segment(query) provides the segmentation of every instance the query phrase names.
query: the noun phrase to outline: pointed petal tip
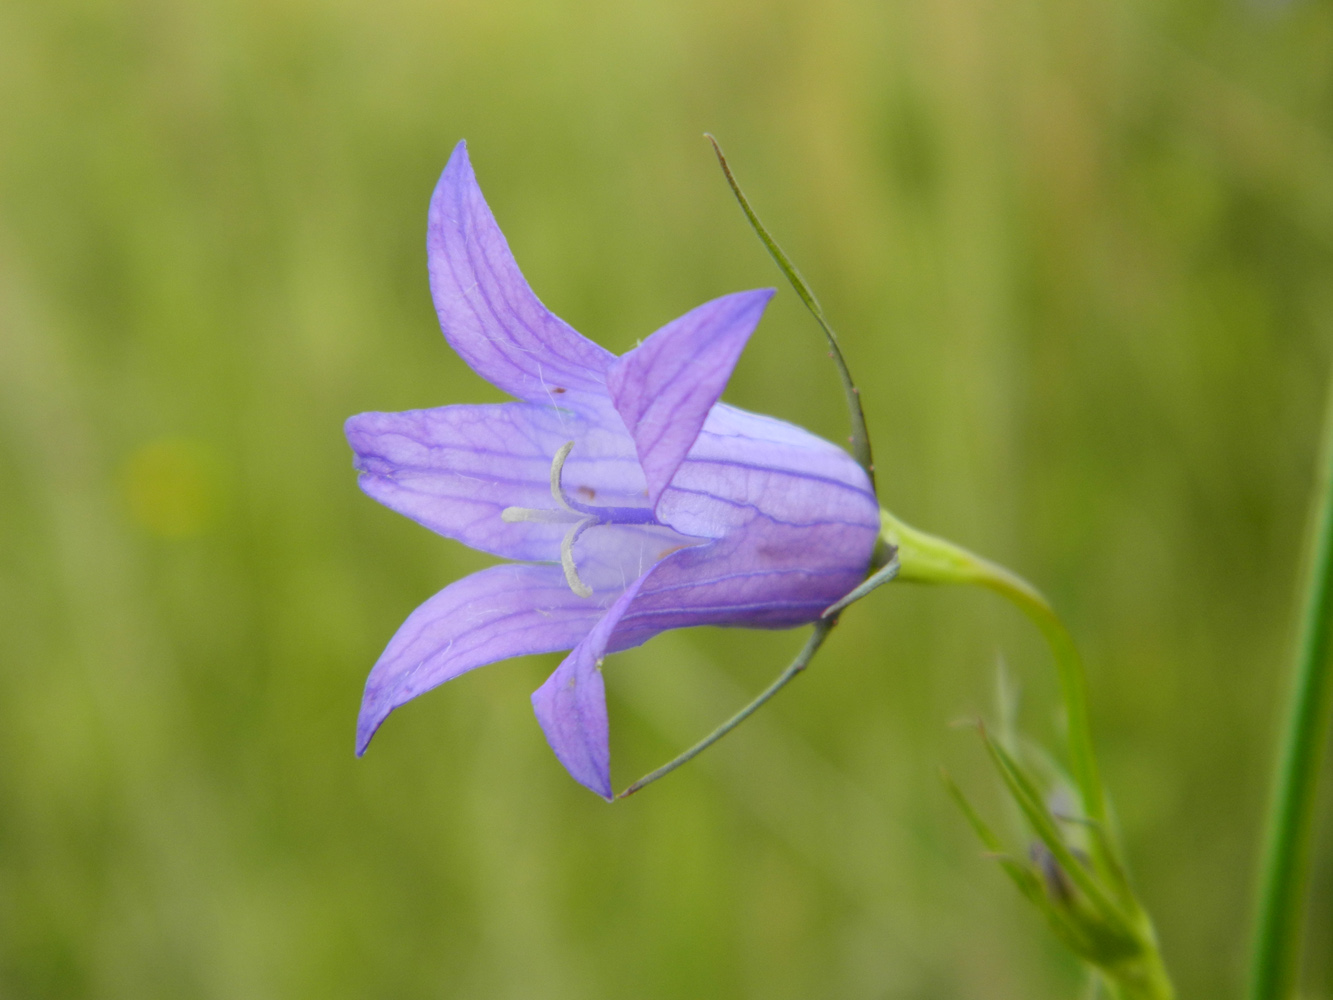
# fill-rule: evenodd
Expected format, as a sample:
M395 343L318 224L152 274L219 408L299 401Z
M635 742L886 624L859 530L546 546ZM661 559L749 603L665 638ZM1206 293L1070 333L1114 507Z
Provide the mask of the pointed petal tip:
M598 622L532 696L531 701L539 723L555 755L575 780L607 801L614 801L611 783L608 723L604 684L600 664L616 627L653 571L651 568L624 590Z
M358 759L364 756L376 732L387 716L387 712L372 711L364 701L357 722L355 750L355 754Z
M608 803L616 801L611 785L609 770L594 776L590 775L590 780L585 780L576 776L575 780Z
M574 780L607 801L613 801L610 777L609 748L604 699L598 673L580 678L578 667L571 662L578 654L573 654L530 696L534 711L553 752Z
M768 305L777 294L777 288L767 287L739 293L747 298L745 307L753 310L757 315L754 325L758 326L759 318L765 312Z
M428 219L434 219L437 212L443 212L446 201L451 197L458 197L462 192L473 193L480 199L481 195L471 163L466 140L460 140L453 149L432 191L428 215ZM430 227L428 222L428 246Z
M442 179L452 171L467 169L470 173L470 159L466 139L460 139L453 149L442 173Z
M761 299L765 303L771 300L777 293L776 287L768 286L746 290L734 293L725 297Z
M729 293L719 297L704 305L715 305L725 304L733 307L733 315L737 321L747 313L753 312L761 314L777 293L777 289L773 287L764 287Z

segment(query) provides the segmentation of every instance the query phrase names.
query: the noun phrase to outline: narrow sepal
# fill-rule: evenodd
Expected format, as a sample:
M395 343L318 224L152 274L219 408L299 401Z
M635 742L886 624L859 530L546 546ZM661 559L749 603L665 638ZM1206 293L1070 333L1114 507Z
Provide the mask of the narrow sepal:
M675 758L634 782L616 797L625 798L665 776L694 758L732 731L761 707L797 675L806 668L826 638L834 623L830 620L821 620L815 624L814 630L795 659L766 689L734 715L701 740Z
M1132 923L1114 900L1110 898L1083 861L1074 855L1046 805L1035 783L1020 764L1007 750L991 737L983 724L978 723L978 730L984 745L1012 797L1036 834L1065 872L1103 919L1132 935Z
M963 814L969 825L992 857L997 860L1002 868L1022 894L1034 902L1043 905L1041 882L1029 867L1006 854L1002 843L976 811L947 771L940 769L940 778L950 796Z
M737 181L716 139L711 135L706 133L725 176L747 219L786 278L821 327L842 383L852 428L851 441L854 455L874 487L874 467L872 451L859 391L855 385L842 353L838 340L817 299L802 275L759 219Z
M896 548L890 550L887 563L879 568L850 592L822 612L821 618L835 617L848 607L860 600L876 589L896 578L900 569Z

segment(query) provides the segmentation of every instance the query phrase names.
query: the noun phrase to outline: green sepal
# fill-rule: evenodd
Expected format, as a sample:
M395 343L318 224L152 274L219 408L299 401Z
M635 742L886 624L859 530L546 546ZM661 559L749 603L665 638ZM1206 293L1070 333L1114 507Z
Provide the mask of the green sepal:
M704 133L713 149L730 187L749 223L779 268L819 325L825 336L828 347L842 383L851 425L851 443L854 456L869 478L872 490L876 489L873 456L859 391L854 382L842 353L838 339L821 306L805 279L757 216L735 177L719 144L711 134Z
M989 856L996 861L1022 894L1039 907L1045 908L1044 890L1039 876L1027 865L1005 852L1003 844L977 812L945 769L940 768L940 777L947 791L979 839L986 848Z

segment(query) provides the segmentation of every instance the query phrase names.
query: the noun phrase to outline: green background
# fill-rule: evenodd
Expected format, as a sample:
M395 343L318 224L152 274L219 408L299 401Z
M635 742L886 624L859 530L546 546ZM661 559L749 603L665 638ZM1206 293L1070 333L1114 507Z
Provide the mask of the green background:
M1057 738L1051 669L1030 628L989 594L892 586L850 611L811 670L723 745L639 796L611 807L572 783L548 752L527 700L557 658L512 661L473 673L394 714L363 761L352 757L354 721L365 673L407 612L446 583L490 561L379 507L357 491L341 423L351 413L500 399L444 345L428 297L424 249L426 199L455 142L467 137L481 185L538 295L579 330L617 352L707 297L781 281L732 201L701 132L717 133L757 208L821 295L863 389L884 502L901 517L1009 564L1048 592L1085 648L1097 739L1138 882L1185 998L1236 995L1333 328L1333 14L1326 1L677 0L530 2L283 0L0 1L0 994L7 998L1032 998L1077 996L1083 979L972 839L937 780L943 763L998 823L1008 816L974 736L950 723L993 710L997 661L1023 685L1023 725L1050 744ZM798 634L691 630L607 661L615 783L622 786L704 733L772 677L801 642ZM784 287L741 362L726 398L844 438L842 404L816 328ZM1333 855L1325 793L1306 978L1315 996L1333 980Z

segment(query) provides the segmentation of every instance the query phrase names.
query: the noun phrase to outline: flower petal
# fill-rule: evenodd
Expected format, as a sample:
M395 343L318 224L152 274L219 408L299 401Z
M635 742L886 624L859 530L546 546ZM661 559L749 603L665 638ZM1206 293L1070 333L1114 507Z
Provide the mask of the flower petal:
M612 364L606 378L612 401L633 438L654 506L692 447L713 405L717 402L748 339L775 291L770 288L728 295L702 305L666 325Z
M818 620L824 610L863 580L875 539L874 533L853 525L823 524L799 526L784 525L757 513L722 539L681 551L659 565L624 616L610 645L613 651L634 646L667 629L705 625L773 629L790 628Z
M440 534L498 556L521 560L558 560L560 543L568 525L502 521L500 512L507 507L554 508L550 491L550 472L553 455L567 440L577 441L564 466L563 481L570 496L606 506L645 506L645 484L631 440L618 425L610 428L566 410L535 404L510 404L460 405L394 413L364 413L348 419L345 432L353 449L361 487L369 496Z
M610 648L628 648L667 628L706 624L769 628L790 627L818 619L823 610L863 580L879 531L878 506L865 473L844 450L792 424L720 404L714 407L699 438L656 507L659 521L686 535L715 540L685 549L658 564L619 623Z
M626 588L587 635L532 696L534 711L554 753L576 781L608 800L612 799L607 713L600 663L618 623L646 579L653 574L651 570Z
M446 587L415 610L395 634L368 677L357 727L357 755L363 754L377 728L392 711L413 698L476 667L515 656L569 649L580 643L602 616L620 588L596 591L591 599L579 598L570 591L560 567L506 564L479 571Z
M449 343L480 376L522 400L574 406L599 404L606 398L605 371L615 356L581 335L541 304L525 280L477 184L464 142L458 143L434 191L429 210L427 247L431 290L441 326Z
M782 524L847 523L865 530L878 530L878 504L865 472L846 451L808 431L785 421L719 403L712 410L688 457L656 507L657 520L684 534L718 539L749 520L756 511Z

